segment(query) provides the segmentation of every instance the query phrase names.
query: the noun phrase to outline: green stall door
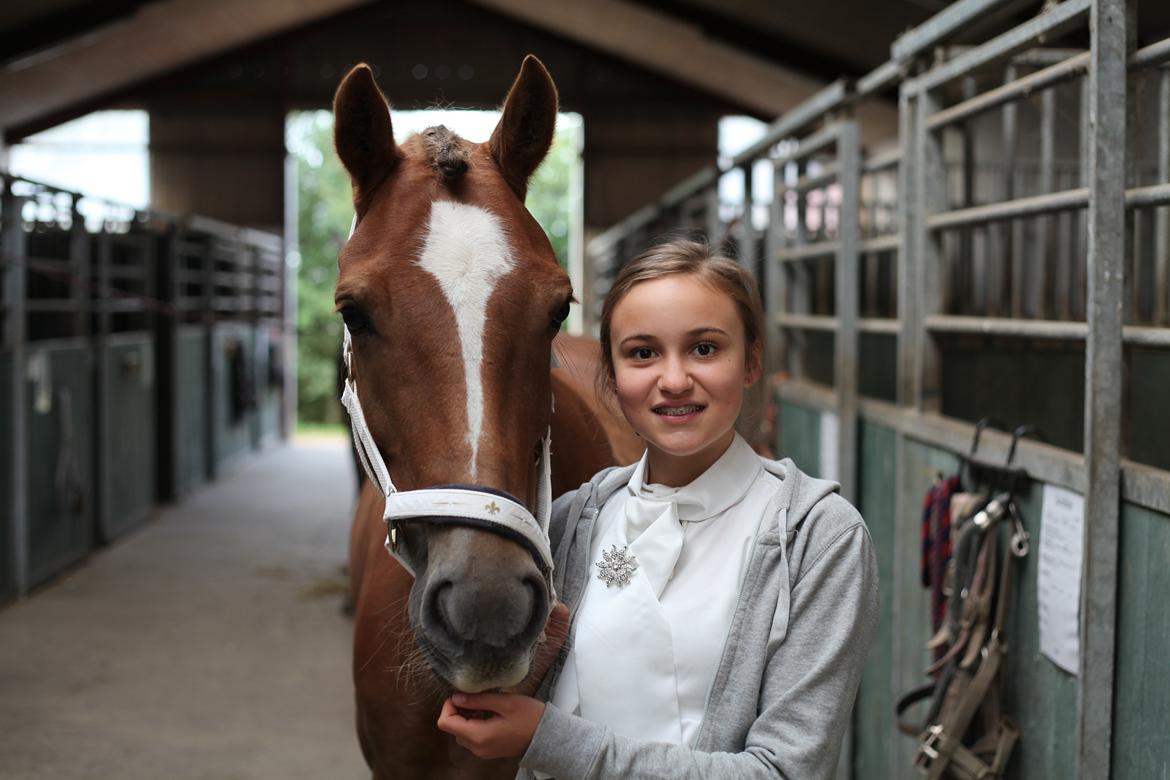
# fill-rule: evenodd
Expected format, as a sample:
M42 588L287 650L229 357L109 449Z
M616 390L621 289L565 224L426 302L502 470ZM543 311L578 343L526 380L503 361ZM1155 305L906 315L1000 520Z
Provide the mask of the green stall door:
M1170 681L1170 611L1166 606L1170 601L1170 516L1130 504L1122 504L1119 561L1118 607L1112 776L1120 780L1163 777L1170 773Z
M29 585L34 586L57 574L86 555L94 545L95 496L92 457L94 421L91 376L91 355L84 346L70 341L42 345L30 350L26 358L25 412L27 424L26 458Z
M256 413L256 401L254 376L255 360L253 328L246 325L222 323L215 327L212 357L215 400L215 456L217 465L223 465L250 451L254 440L254 417Z
M280 418L282 402L281 389L281 376L280 334L278 330L260 327L257 331L256 350L256 391L258 400L257 421L259 431L257 444L262 446L276 442L280 437Z
M115 538L148 519L154 503L156 458L155 357L153 338L149 334L129 333L111 337L99 356L102 365L101 412L102 418L101 455L99 467L102 510L99 515L101 535L106 541Z
M176 493L181 496L207 480L209 464L208 439L208 389L211 382L206 370L207 330L201 326L181 328L176 338L175 373L175 423Z

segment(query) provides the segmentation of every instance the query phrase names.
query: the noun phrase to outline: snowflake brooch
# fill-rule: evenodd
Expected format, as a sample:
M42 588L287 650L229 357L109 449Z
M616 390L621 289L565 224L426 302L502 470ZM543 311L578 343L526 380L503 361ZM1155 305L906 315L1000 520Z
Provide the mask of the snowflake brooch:
M633 575L638 569L636 557L630 554L626 546L618 547L615 543L608 550L604 551L602 561L595 563L599 570L598 578L606 584L607 588L616 585L622 588L630 583Z

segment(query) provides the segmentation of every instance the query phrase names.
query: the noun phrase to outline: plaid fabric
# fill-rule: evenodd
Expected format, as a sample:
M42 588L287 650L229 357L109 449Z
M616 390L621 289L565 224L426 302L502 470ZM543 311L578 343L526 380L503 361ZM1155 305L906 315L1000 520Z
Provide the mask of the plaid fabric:
M951 496L961 488L958 476L952 476L935 483L927 492L923 500L921 531L921 577L922 587L931 589L931 619L932 631L937 631L943 620L946 607L946 599L943 593L943 581L945 568L951 557L950 508Z

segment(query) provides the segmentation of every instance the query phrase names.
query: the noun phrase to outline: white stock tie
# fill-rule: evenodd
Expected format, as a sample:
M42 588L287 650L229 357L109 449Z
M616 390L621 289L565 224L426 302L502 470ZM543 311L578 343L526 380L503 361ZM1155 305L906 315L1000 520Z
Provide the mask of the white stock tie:
M574 649L581 716L608 725L616 734L644 740L682 744L672 633L658 600L672 576L683 545L684 530L674 501L627 496L622 521L615 522L602 540L602 549L627 544L639 566L628 586L590 588L579 618ZM639 691L635 706L631 706L630 690ZM597 577L595 566L590 576Z
M684 533L675 502L668 498L647 498L640 495L628 496L625 506L625 533L630 552L638 560L639 568L649 581L656 600L660 598L665 587L672 576L683 545Z

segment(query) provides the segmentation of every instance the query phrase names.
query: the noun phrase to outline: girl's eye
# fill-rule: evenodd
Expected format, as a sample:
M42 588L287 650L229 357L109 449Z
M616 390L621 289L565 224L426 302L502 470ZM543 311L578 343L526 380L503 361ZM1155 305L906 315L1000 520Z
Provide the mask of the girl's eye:
M654 354L653 350L648 347L636 347L630 352L631 357L637 360L648 360L652 358Z
M696 345L695 350L698 355L702 357L706 357L714 355L718 348L713 344L704 342Z
M368 322L364 314L354 304L345 304L340 308L340 312L346 327L353 336L366 330L368 326Z

